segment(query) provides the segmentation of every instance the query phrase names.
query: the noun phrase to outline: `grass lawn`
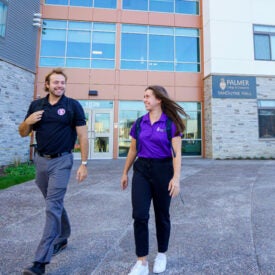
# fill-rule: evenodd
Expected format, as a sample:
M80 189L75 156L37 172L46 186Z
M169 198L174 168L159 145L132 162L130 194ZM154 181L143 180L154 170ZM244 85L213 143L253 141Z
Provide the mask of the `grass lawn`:
M21 163L16 165L11 165L4 167L1 169L0 178L0 190L5 189L11 186L25 182L31 180L35 178L35 169L33 164L25 163Z

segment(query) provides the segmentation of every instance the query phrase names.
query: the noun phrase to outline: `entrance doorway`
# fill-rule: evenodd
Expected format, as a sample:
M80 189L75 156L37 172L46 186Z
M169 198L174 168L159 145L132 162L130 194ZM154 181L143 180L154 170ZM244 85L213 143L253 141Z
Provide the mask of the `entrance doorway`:
M89 150L88 159L113 159L113 101L101 101L79 100L79 101L83 107L85 113L88 130ZM74 153L74 159L80 159L81 157L78 141L76 142Z
M89 149L89 159L111 159L113 156L113 112L109 110L88 110L88 127Z

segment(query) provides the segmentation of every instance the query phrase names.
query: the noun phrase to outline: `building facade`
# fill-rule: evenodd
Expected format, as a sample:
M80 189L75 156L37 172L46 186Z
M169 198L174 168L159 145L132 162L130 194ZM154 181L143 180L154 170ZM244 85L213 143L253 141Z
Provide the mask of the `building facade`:
M0 165L4 165L24 161L29 159L29 139L21 139L17 131L19 124L23 119L25 115L27 107L33 98L35 77L36 59L36 49L38 28L33 25L34 14L40 11L40 0L13 0L15 1L0 0L0 94L1 98L0 105L1 112L0 119Z
M42 97L46 95L43 89L45 75L54 67L64 67L68 76L67 95L79 100L85 110L89 132L90 149L89 158L118 158L126 156L130 143L129 130L135 119L145 112L142 100L144 89L151 84L163 85L168 91L171 97L184 107L189 116L183 119L186 125L183 139L182 156L198 156L217 159L236 158L274 158L275 148L275 22L272 12L275 7L274 0L200 0L110 0L106 1L94 0L46 0L41 2L42 25L39 31L38 45L36 58L37 72L34 89L34 97ZM31 95L24 97L24 108L28 105ZM77 143L74 152L76 158L80 157ZM21 146L27 149L23 153L23 157L28 155L29 150L28 146Z
M204 58L204 90L205 156L209 158L275 158L275 19L273 13L275 2L271 0L251 0L237 1L203 0Z
M182 151L183 155L190 155L201 156L203 152L202 137L203 128L202 121L203 79L202 66L202 29L201 4L198 0L190 1L171 0L167 1L145 0L140 1L132 0L87 1L64 0L45 0L41 10L43 21L43 28L41 28L39 44L37 80L35 88L35 97L42 97L46 95L43 89L45 75L54 67L63 67L68 76L67 90L66 94L80 101L85 110L89 132L90 149L89 158L114 158L125 157L128 151L130 143L129 130L134 121L145 112L143 101L143 96L145 88L150 85L163 85L168 91L171 97L184 107L190 118L184 118L187 127L184 134ZM74 151L75 158L80 157L77 143Z

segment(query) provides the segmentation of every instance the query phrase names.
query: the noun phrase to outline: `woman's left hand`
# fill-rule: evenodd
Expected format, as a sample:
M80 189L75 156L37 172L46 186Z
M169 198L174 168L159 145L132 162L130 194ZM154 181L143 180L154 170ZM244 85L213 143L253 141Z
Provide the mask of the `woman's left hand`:
M177 196L179 194L180 190L180 184L179 179L172 178L170 182L169 183L168 189L169 193L169 195L173 198Z

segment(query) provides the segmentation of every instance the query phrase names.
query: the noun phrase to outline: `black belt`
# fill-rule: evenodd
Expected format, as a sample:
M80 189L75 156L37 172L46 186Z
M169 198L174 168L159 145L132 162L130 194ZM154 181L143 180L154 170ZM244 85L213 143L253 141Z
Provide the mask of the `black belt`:
M52 154L53 155L48 154L44 154L37 151L37 154L42 157L46 158L51 159L63 156L71 153L72 152L67 152Z
M172 158L171 157L165 158L148 158L138 157L138 160L145 162L154 163L159 163L168 162L172 161Z

